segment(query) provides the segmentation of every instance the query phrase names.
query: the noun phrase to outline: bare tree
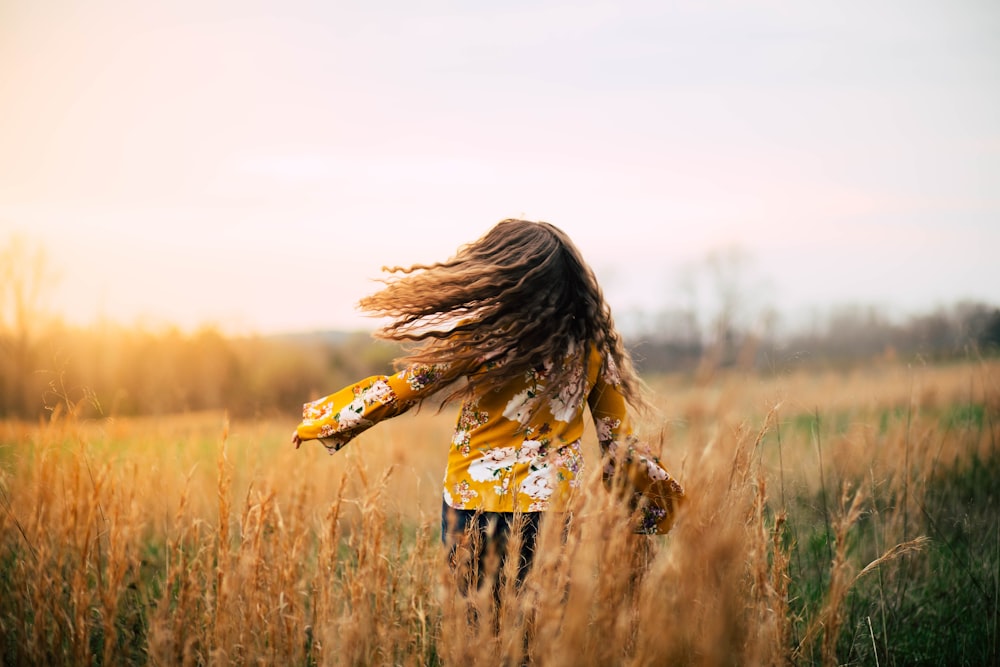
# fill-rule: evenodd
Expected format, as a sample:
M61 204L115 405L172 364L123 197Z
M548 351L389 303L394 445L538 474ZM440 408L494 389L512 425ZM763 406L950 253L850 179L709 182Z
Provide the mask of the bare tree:
M704 281L708 328L700 371L704 377L709 377L718 367L738 364L745 367L753 366L761 336L774 324L774 314L762 297L765 292L762 279L754 275L752 255L741 245L728 245L709 251L695 272Z
M55 279L54 273L50 271L44 249L19 235L13 235L0 250L0 366L4 367L0 408L18 414L25 414L29 408L30 374L34 371L35 341L42 324L42 301L46 290Z

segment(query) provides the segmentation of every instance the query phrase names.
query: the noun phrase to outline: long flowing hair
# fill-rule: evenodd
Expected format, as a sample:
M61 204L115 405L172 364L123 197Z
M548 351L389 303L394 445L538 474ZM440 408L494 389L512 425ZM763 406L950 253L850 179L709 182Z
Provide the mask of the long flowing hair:
M501 221L478 240L459 248L454 256L445 262L407 267L382 267L392 275L384 280L385 288L360 300L359 307L370 315L391 318L391 322L374 333L380 338L409 344L408 354L397 360L397 364L446 364L467 376L467 383L445 399L479 395L533 369L548 368L543 397L557 393L572 377L575 365L562 362L574 353L582 355L585 364L591 344L598 348L606 364L613 364L620 376L622 393L630 406L641 411L648 407L642 384L614 324L609 308L594 274L568 236L550 223L508 219Z

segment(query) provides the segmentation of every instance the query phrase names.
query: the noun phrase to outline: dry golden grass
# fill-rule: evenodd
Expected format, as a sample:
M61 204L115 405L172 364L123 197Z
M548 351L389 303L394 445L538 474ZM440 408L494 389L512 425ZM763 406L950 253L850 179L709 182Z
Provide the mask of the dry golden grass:
M868 585L887 601L904 580L928 575L918 567L900 568L926 548L920 531L925 489L937 471L975 456L994 456L999 427L1000 365L984 362L944 367L877 366L846 373L723 376L702 387L671 377L653 383L666 427L643 426L690 497L671 535L661 539L628 535L624 510L602 491L592 444L590 475L565 534L554 520L544 529L535 566L521 590L508 589L495 624L488 587L466 598L458 595L438 539L440 485L453 416L427 410L380 425L331 458L316 445L296 452L288 442L293 423L228 421L223 414L82 422L63 415L46 424L2 423L0 435L0 660L5 664L158 664L485 665L844 664L853 650L886 656L892 641L885 618L868 616L869 636L852 638L848 620L852 590ZM978 428L950 425L947 415L958 406L985 406ZM801 552L806 543L816 543L819 589L809 593Z

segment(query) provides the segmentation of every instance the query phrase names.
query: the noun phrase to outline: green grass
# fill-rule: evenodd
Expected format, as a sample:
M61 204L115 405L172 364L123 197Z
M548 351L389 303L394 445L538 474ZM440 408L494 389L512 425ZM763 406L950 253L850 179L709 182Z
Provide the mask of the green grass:
M921 493L918 515L909 517L908 536L925 535L931 539L925 549L859 580L847 598L846 615L837 653L845 665L977 665L1000 664L998 645L998 586L1000 575L1000 457L975 455L938 471L913 493ZM820 494L792 496L787 543L792 546L790 563L792 614L799 619L796 629L801 638L807 620L817 615L829 585L833 535L824 522ZM868 508L848 534L849 555L863 566L878 556L878 521L901 503L903 499L889 495L867 499ZM818 650L801 657L806 664L820 664ZM942 424L954 423L951 414L971 414L957 410L946 412ZM975 428L975 422L963 421L964 427ZM856 487L865 480L854 480Z

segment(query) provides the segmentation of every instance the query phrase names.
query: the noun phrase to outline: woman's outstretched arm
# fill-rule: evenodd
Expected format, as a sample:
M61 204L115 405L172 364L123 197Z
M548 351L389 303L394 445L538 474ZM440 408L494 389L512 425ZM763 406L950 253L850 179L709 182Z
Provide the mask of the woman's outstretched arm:
M338 450L358 435L380 421L401 414L449 383L453 378L446 365L413 365L391 376L379 375L367 378L320 399L307 403L303 407L302 420L293 432L292 443L298 448L304 440L318 439L332 452Z

